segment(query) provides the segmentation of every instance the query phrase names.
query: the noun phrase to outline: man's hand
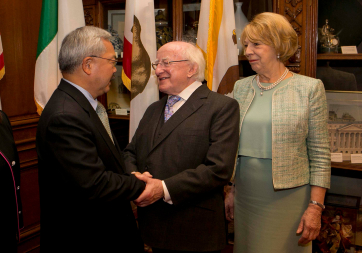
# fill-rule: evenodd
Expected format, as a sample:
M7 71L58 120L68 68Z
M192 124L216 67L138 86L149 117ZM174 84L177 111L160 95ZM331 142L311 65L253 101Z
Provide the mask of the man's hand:
M138 172L134 172L136 173L133 173L138 179L143 181L146 183L146 187L142 194L135 200L134 201L135 204L140 207L145 207L155 202L160 199L164 196L162 181L158 179L153 179L151 175L147 172L146 172L142 174Z
M235 190L234 186L225 186L225 191L226 193L224 203L225 201L225 211L226 219L229 221L233 221L234 217L234 196Z
M147 177L152 178L153 176L147 171L142 174L139 172L134 171L130 174L134 174L138 179L141 179L136 176L139 175L137 176L143 175Z
M298 242L298 243L302 244L306 244L315 239L318 235L320 231L321 225L321 218L322 210L320 207L313 205L310 204L304 213L301 219L300 223L296 232L298 234L302 233L302 234Z

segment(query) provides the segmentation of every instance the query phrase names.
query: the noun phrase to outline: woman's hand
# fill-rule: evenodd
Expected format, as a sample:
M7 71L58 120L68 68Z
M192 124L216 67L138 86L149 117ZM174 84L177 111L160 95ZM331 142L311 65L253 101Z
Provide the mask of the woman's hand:
M225 197L225 207L226 219L229 221L233 221L234 217L234 194L235 190L233 189L236 187L232 186L226 186L225 189L226 194Z
M309 204L308 208L307 208L302 217L300 223L296 232L298 234L302 233L298 243L302 244L306 244L315 239L318 235L320 231L321 225L321 220L322 208L318 206L310 204Z

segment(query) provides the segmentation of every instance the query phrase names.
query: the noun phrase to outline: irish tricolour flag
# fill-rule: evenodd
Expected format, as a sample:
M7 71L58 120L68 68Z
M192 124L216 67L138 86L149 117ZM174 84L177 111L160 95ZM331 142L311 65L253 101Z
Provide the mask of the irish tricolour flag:
M201 6L197 39L197 45L203 52L206 61L205 78L210 89L221 94L228 94L232 92L235 81L239 80L238 57L235 32L235 22L234 15L233 0L208 0L206 1L201 1Z
M130 115L130 125L129 140L131 140L138 126L139 122L148 106L159 99L158 87L155 76L152 72L151 65L151 61L156 60L156 44L155 25L154 0L132 0L126 2L125 18L124 41L122 79L124 84L131 92Z
M40 115L50 97L58 85L61 78L62 77L58 66L58 55L63 38L70 32L77 28L85 25L82 0L43 0L39 33L36 64L35 66L34 97L38 114Z

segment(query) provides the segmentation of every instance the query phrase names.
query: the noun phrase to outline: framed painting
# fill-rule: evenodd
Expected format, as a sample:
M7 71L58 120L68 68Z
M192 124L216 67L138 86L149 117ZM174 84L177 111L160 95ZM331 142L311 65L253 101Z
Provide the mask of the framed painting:
M330 141L331 153L342 153L343 162L351 160L351 154L362 154L362 93L356 92L355 93L349 92L344 92L326 91L329 116L328 123L328 128Z

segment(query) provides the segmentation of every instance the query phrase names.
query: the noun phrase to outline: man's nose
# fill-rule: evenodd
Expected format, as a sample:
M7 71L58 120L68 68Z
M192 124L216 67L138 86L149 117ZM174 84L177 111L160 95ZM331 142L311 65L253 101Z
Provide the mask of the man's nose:
M155 74L158 75L163 72L163 66L162 68L161 64L158 64L155 70Z

